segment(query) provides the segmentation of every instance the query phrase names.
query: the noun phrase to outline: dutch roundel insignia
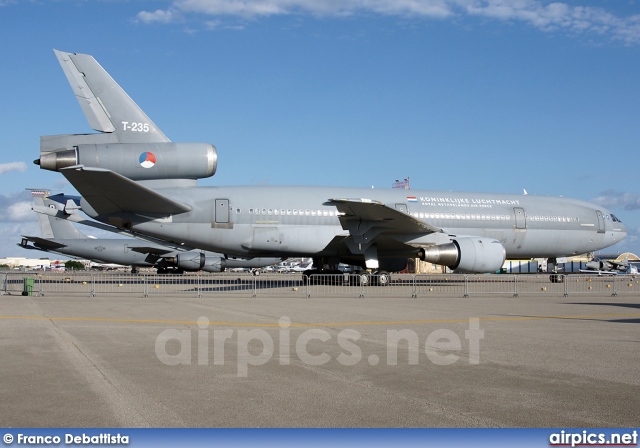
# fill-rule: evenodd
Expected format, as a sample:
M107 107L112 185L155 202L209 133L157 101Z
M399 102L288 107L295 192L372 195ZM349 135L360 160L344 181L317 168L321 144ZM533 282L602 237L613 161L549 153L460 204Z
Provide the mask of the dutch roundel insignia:
M151 152L144 152L140 155L139 159L140 165L144 168L150 168L154 166L156 162L156 158L154 154Z

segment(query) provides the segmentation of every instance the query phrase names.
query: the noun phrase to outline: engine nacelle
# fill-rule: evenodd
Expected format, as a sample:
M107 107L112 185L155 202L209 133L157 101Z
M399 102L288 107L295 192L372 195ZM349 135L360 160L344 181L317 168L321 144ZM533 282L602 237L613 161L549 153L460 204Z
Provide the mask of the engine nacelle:
M177 267L184 270L193 271L203 270L209 272L222 272L225 268L225 260L221 257L207 257L203 252L191 251L193 252L188 252L177 254L174 262Z
M42 169L57 171L70 166L79 165L90 167L107 169L135 181L165 179L199 179L213 176L217 168L217 151L213 145L205 143L182 143L162 142L160 143L115 143L93 144L79 144L70 149L61 149L53 151L41 151L41 158L35 161Z
M205 263L201 270L209 272L221 272L225 270L226 266L226 260L221 257L205 257Z
M502 268L506 257L506 252L504 246L497 240L488 238L472 237L464 237L455 239L450 243L435 246L431 246L421 249L418 255L421 260L449 267L457 272L468 273L490 273L495 272Z

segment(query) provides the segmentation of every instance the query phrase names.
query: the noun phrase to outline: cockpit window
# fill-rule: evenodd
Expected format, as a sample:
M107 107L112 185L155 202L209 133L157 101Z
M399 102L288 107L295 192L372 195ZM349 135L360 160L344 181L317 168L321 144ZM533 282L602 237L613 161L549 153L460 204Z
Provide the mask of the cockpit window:
M622 222L613 214L611 214L612 221L615 222Z

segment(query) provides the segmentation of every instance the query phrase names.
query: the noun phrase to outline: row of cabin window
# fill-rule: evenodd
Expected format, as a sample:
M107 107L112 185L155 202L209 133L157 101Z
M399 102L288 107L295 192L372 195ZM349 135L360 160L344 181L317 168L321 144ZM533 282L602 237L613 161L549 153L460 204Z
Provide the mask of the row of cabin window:
M334 210L310 210L286 209L257 209L249 208L249 214L276 215L311 216L334 216L335 214ZM458 219L481 220L502 220L506 221L510 220L509 215L487 215L483 214L479 215L439 213L420 213L417 212L413 213L414 217L436 219ZM235 211L240 214L240 208Z
M417 218L436 219L452 219L475 220L487 220L508 221L512 220L512 216L508 215L470 214L431 213L418 213L416 212L412 214ZM575 217L545 216L527 216L527 219L534 221L557 222L579 222L579 218Z
M427 219L433 219L476 220L486 220L503 221L507 221L511 220L511 216L507 215L483 214L471 214L437 213L422 213L414 212L413 215L414 217Z
M528 217L531 221L546 222L579 222L579 218L575 217L571 217L547 216L540 216L536 215L534 216L528 216Z
M257 209L249 208L249 214L264 215L272 215L305 216L335 216L336 212L333 210L319 210L287 209ZM240 209L237 209L237 213L240 213Z
M503 221L509 221L513 218L509 215L479 214L430 213L414 212L412 216L423 219L444 219L467 220L480 220ZM328 210L278 209L257 209L249 208L249 214L275 215L300 216L336 216L335 210ZM560 222L579 222L579 218L575 217L541 216L526 216L533 221ZM240 209L236 209L236 213L241 213Z

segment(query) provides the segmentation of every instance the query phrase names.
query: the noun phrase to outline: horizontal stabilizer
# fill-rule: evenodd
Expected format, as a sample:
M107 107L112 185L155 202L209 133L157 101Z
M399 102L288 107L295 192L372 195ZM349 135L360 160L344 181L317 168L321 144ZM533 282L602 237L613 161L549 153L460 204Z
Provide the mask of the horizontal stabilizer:
M45 247L51 249L55 249L59 248L66 247L66 244L59 243L55 241L33 236L22 236L22 238L32 242L36 244L41 247Z
M168 198L133 181L112 171L95 168L88 168L79 166L62 169L62 173L96 212L100 215L108 215L121 212L138 213L143 213L166 216L172 214L178 214L190 211L191 207Z

